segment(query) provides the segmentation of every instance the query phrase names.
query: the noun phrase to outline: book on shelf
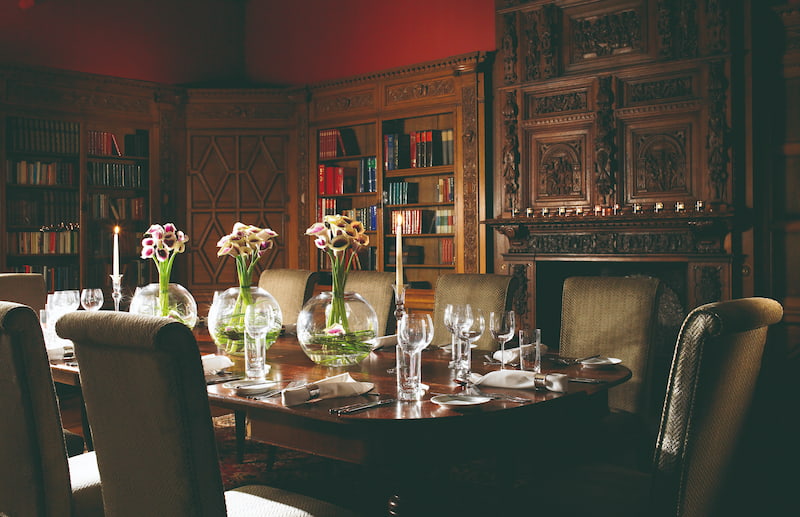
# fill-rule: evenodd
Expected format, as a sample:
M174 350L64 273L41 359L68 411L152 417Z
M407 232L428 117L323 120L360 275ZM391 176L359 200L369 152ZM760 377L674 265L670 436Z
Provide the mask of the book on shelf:
M403 245L403 264L411 264L415 265L424 264L425 260L424 251L424 247L411 245ZM396 247L393 242L389 247L387 259L387 265L396 265Z
M377 162L376 157L367 157L360 159L358 169L358 179L357 192L377 192Z
M419 184L415 182L409 182L400 178L394 178L385 182L386 196L387 203L391 205L408 204L419 203Z
M352 208L352 201L348 198L318 198L317 203L317 221L322 221L323 217L327 215L336 215Z
M454 233L455 229L455 210L452 208L447 208L445 209L436 209L434 212L434 230L430 233Z
M147 157L149 154L149 131L137 129L134 134L128 134L124 135L123 144L124 142L124 156Z
M318 195L323 196L351 194L361 192L367 192L361 182L361 176L358 167L330 166L321 163L318 167L318 175L317 179L318 189Z
M116 137L113 133L107 131L89 130L87 136L88 146L87 153L94 155L117 156L122 156L121 150L117 142Z
M27 185L47 185L70 186L76 185L75 178L75 165L71 162L64 162L58 161L50 162L19 160L7 160L8 184Z
M453 164L453 129L429 129L418 131L413 131L408 134L396 133L384 133L384 170L392 170L410 168L418 168Z
M422 234L435 233L435 211L424 209L405 209L403 210L392 210L390 217L390 221L394 232L395 222L401 216L403 224L402 231L404 235L417 235Z
M451 265L455 263L454 242L453 238L444 237L444 238L439 239L438 248L439 246L439 258L440 264L445 265Z
M33 119L14 117L10 117L7 124L9 149L12 152L19 152L71 154L79 154L79 123L57 120Z
M454 176L439 178L436 187L436 196L437 202L443 203L448 202L454 202L455 197L454 194Z
M349 217L362 223L366 231L377 231L377 223L378 205L371 205L371 206L352 209L343 209L339 212L341 215Z
M352 156L360 154L360 147L354 129L350 128L333 128L320 130L318 136L318 155L321 160L333 159L339 157L348 156Z

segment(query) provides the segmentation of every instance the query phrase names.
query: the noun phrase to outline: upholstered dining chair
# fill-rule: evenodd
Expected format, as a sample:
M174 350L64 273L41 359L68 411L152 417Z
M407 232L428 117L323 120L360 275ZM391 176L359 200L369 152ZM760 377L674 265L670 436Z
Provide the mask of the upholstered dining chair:
M3 301L0 305L0 411L4 417L0 421L0 463L3 467L0 476L0 515L57 517L102 516L103 512L99 474L94 452L67 457L59 409L39 321L30 307Z
M730 512L737 502L725 499L730 493L725 485L726 472L733 463L734 455L753 398L769 327L782 319L783 309L778 302L765 298L747 298L708 304L695 309L684 319L673 356L651 471L646 473L604 464L587 465L569 470L568 493L559 494L557 486L547 499L554 504L559 515L644 516L716 517ZM761 497L750 492L741 497Z
M79 363L88 417L93 430L99 469L103 481L103 500L107 517L155 515L184 516L284 516L338 516L353 515L348 511L319 500L265 486L247 486L224 492L222 484L208 399L198 346L190 328L171 319L106 311L95 312L79 311L62 317L57 324L57 334L73 341Z
M483 311L486 321L486 328L481 338L476 341L477 348L492 351L498 348L489 331L489 319L490 313L504 310L510 310L512 306L512 296L516 288L517 278L510 275L486 274L468 274L452 273L440 276L437 282L434 294L434 333L433 344L439 345L451 343L451 336L444 324L444 316L445 307L449 304L469 304Z
M40 310L44 309L47 299L47 292L45 280L43 275L36 273L0 273L0 300L16 302L31 307L38 316Z
M656 325L657 294L660 281L654 277L633 277L588 276L566 278L563 287L559 354L566 357L584 357L595 354L618 358L633 372L633 378L609 391L609 407L646 417L648 407L653 348L653 335Z
M395 330L396 321L394 317L394 290L392 286L395 282L395 273L389 272L363 271L358 270L349 272L346 282L345 289L359 294L372 305L377 314L380 332L391 335Z
M264 269L259 278L259 287L270 293L277 301L281 309L284 325L292 325L296 324L298 314L306 301L313 295L314 289L319 277L319 273L307 270L297 269L280 268L276 269Z
M18 303L31 307L36 315L45 308L47 297L46 283L43 275L36 273L0 273L0 300ZM63 429L68 455L73 456L83 453L85 448L85 441L79 434Z

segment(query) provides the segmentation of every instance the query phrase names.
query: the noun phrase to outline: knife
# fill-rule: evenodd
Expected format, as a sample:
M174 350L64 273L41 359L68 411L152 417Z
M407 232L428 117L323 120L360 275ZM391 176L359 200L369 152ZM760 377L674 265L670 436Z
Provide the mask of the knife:
M396 402L396 399L390 398L392 399L384 399L371 402L357 404L336 408L330 408L329 413L337 415L345 415L385 405Z
M592 378L574 377L570 377L569 380L570 382L589 383L594 384L598 384L607 382L607 381L600 379Z

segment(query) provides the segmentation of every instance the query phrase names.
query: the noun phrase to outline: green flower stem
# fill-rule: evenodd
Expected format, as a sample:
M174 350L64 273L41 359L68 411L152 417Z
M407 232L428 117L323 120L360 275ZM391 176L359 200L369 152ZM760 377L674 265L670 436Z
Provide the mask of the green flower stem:
M159 297L158 295L159 311L161 316L169 316L170 312L169 303L169 287L171 274L175 253L172 253L169 257L167 261L159 263L156 258L156 263L159 274Z
M338 322L343 328L345 333L349 333L349 328L344 297L344 292L347 275L349 268L349 260L346 268L343 262L343 252L333 252L328 255L330 255L332 267L332 293L331 308L326 323L329 328Z
M243 349L245 321L244 320L246 308L253 303L252 296L250 288L252 283L252 271L258 259L252 260L249 266L246 261L246 255L235 256L235 260L237 271L237 275L239 282L239 292L236 299L231 317L227 326L231 332L235 330L236 335L236 339L230 339L227 349L228 352L239 352ZM242 341L240 346L238 341Z

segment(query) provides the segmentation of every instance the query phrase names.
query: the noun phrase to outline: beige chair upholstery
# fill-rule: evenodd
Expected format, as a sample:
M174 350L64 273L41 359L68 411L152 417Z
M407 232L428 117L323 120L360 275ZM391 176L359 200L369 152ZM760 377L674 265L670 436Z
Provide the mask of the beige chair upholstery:
M319 273L307 270L293 269L267 269L262 272L259 279L259 287L270 293L277 301L281 309L284 325L296 325L297 317L304 303L313 295L314 289L319 277Z
M31 307L0 301L0 411L3 417L0 421L0 463L3 467L0 476L0 515L53 517L58 516L103 516L99 474L94 452L67 458L59 410L39 322Z
M483 311L486 322L486 328L484 334L476 343L479 349L493 351L497 349L497 343L492 339L489 329L489 313L504 310L510 310L512 306L512 296L516 287L516 278L509 275L485 274L447 274L439 277L434 294L434 337L432 343L436 345L450 344L451 340L451 335L444 325L443 318L445 308L447 304L469 304Z
M0 300L16 302L31 307L37 316L40 310L44 309L47 299L47 293L45 280L43 275L36 273L0 273Z
M0 300L18 303L31 307L37 316L45 307L47 298L46 282L43 275L36 273L0 273ZM64 429L64 435L68 456L73 456L83 453L85 448L85 442L82 436Z
M104 481L103 498L107 517L156 515L175 516L222 516L229 515L278 516L331 516L352 514L329 503L268 487L247 487L224 494L215 446L215 439L199 351L191 329L173 320L127 313L78 311L64 316L57 323L57 334L73 341L81 370L82 384L89 420L92 427L100 473Z
M606 356L620 358L633 374L631 380L609 391L609 407L645 416L648 407L653 348L653 334L656 324L656 302L659 283L658 279L647 277L572 277L565 280L563 288L560 342L559 353L566 357L584 357L598 353Z
M550 492L548 499L556 505L552 510L561 515L713 517L732 514L737 502L728 500L725 481L733 462L737 446L751 403L759 374L769 326L781 321L783 311L779 302L764 298L746 298L704 305L692 311L685 319L678 338L671 367L666 398L651 473L645 474L606 465L596 465L570 469L565 493ZM762 497L758 506L770 504L760 495L748 491L737 496L741 498ZM779 515L765 510L764 514Z
M372 305L377 314L380 332L388 335L394 333L396 324L394 313L394 290L392 286L395 282L395 274L391 272L359 271L350 271L347 277L345 290L357 293Z

